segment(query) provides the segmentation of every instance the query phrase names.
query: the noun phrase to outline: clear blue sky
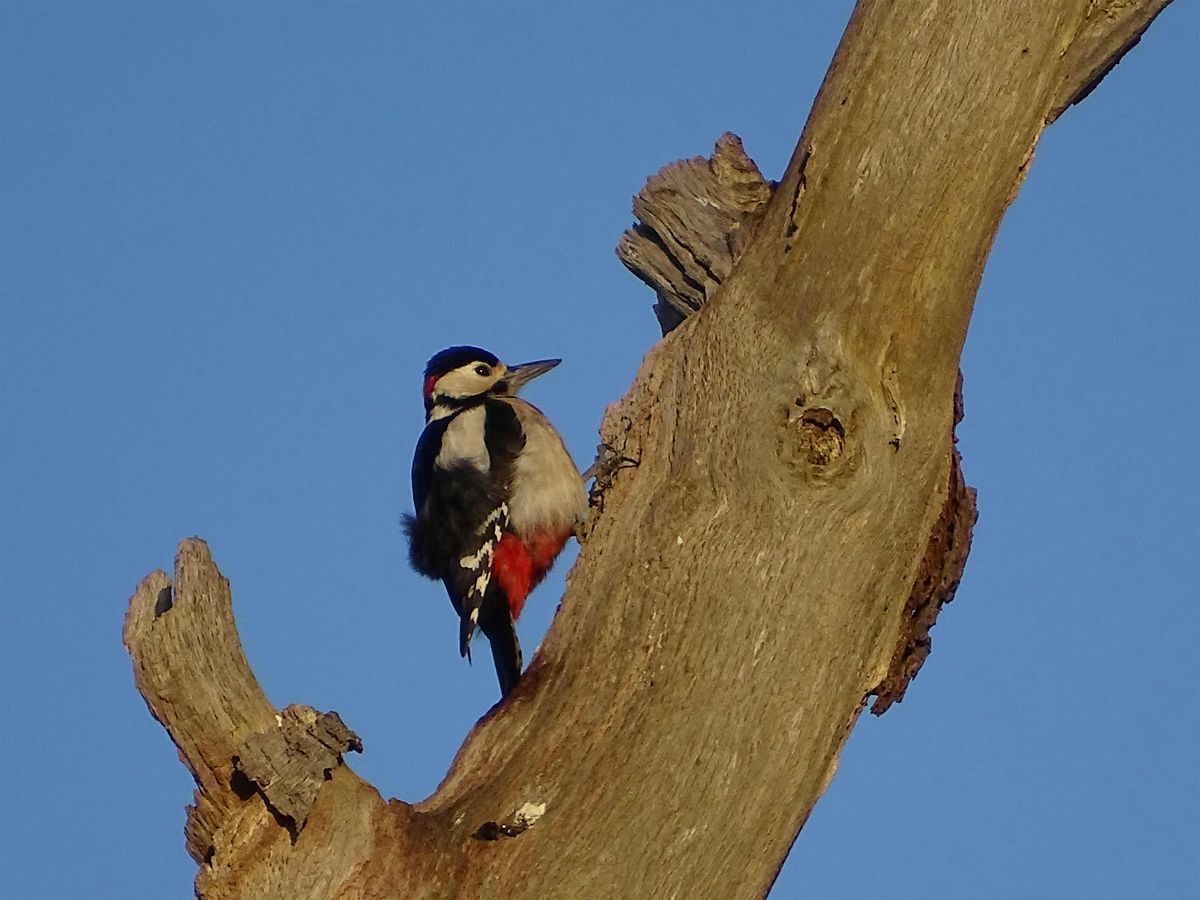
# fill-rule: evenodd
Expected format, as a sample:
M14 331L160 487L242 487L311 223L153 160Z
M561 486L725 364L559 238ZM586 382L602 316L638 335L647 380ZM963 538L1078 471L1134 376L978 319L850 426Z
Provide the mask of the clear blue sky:
M119 634L128 596L148 570L170 567L177 540L201 534L232 581L240 635L270 699L338 710L367 746L351 765L386 795L417 801L433 791L470 724L496 699L490 666L467 667L455 653L455 623L440 589L407 571L398 519L409 503L408 462L422 422L418 383L424 358L449 343L478 342L508 359L566 358L530 395L559 423L581 467L589 464L603 407L623 393L656 333L649 293L613 257L634 191L663 163L708 151L722 130L735 130L770 177L782 173L849 12L849 5L252 5L0 3L0 427L0 596L3 601L0 892L4 898L160 898L190 896L194 870L181 834L192 782L135 691ZM980 520L963 587L934 630L935 650L905 702L880 719L864 718L776 886L774 898L1168 898L1200 896L1200 736L1197 723L1200 388L1198 105L1200 10L1177 2L1090 98L1049 130L990 259L965 353L964 470L980 492ZM562 571L532 599L522 633L533 648L562 590Z

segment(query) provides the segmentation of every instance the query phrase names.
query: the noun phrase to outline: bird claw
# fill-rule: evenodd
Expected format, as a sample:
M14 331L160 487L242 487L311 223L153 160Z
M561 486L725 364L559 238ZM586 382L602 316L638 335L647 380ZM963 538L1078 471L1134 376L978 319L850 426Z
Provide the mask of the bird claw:
M594 518L595 514L603 509L604 495L611 486L616 472L620 469L639 466L640 461L617 451L610 446L602 443L599 447L596 460L580 477L585 481L595 479L589 491L589 507L592 512L586 521L576 523L575 530L576 539L582 544L591 530L587 526Z
M610 484L613 476L619 469L630 467L636 467L640 461L622 454L605 444L601 444L598 449L598 454L595 461L580 477L585 481L594 478L597 483L593 489L599 488L603 490Z

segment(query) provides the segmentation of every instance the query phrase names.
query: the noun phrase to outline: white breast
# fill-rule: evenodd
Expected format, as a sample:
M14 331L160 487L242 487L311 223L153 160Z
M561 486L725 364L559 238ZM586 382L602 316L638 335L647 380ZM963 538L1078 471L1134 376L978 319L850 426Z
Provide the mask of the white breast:
M446 428L435 463L438 468L447 469L457 465L468 464L484 472L490 469L490 458L484 438L485 409L480 405L468 409L453 417Z
M517 534L526 534L534 530L549 529L559 532L569 531L587 516L587 498L583 482L575 465L558 434L538 408L520 400L509 400L517 414L525 435L525 446L516 463L513 493L509 502L509 525Z

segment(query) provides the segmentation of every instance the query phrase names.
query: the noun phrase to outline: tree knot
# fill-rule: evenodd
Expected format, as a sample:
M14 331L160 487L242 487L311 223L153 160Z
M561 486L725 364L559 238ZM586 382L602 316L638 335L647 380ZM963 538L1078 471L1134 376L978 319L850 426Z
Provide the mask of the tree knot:
M789 419L795 428L801 453L812 466L822 467L828 465L841 456L844 448L846 432L842 423L831 410L823 407L806 407ZM804 407L803 398L797 398L796 407Z
M816 343L798 350L796 370L784 373L771 414L771 422L776 438L778 456L790 472L805 480L827 483L849 476L857 470L861 462L862 442L859 433L862 427L864 403L859 380L849 377L846 365L830 347L836 342L827 342L826 350L818 350Z

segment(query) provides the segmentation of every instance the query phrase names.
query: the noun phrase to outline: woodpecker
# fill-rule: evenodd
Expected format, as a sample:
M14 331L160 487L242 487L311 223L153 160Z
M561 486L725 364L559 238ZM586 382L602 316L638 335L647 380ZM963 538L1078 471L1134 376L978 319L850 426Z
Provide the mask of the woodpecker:
M470 642L477 628L489 639L502 697L514 687L521 675L522 659L515 623L531 590L541 581L588 510L584 482L558 433L539 409L515 395L525 384L562 362L552 359L507 366L486 349L455 345L436 354L425 365L423 389L426 424L413 456L412 481L415 515L405 518L412 567L423 576L443 582L460 620L459 652L470 660Z

